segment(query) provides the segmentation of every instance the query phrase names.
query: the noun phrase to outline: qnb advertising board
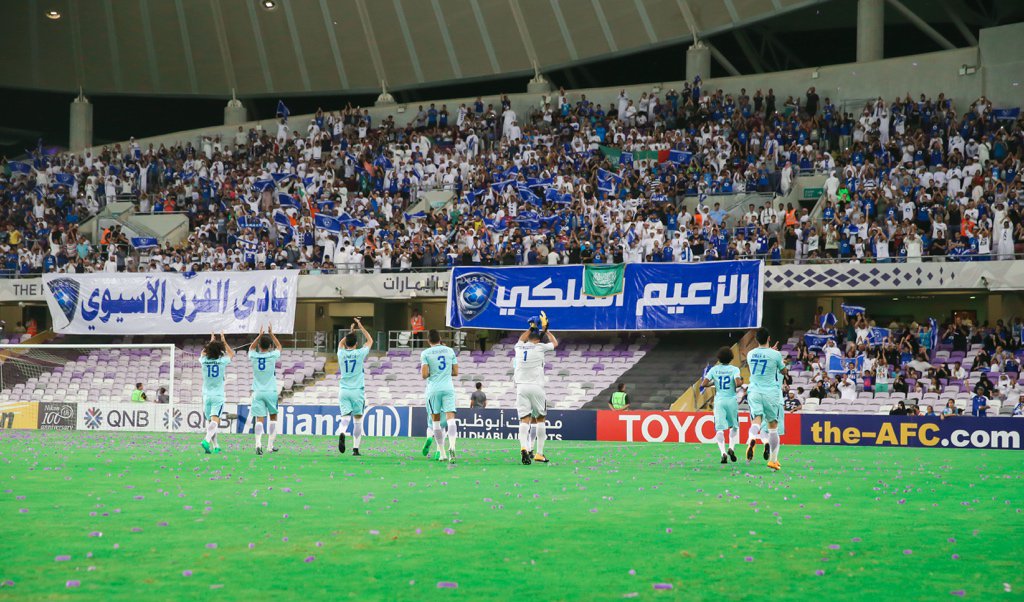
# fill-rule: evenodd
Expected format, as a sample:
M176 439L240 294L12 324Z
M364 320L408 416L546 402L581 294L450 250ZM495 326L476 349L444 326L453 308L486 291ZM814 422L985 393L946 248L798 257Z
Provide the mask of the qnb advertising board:
M763 293L763 263L759 261L722 261L696 264L627 264L623 266L594 266L454 267L447 305L447 325L454 328L488 328L514 330L524 329L528 319L545 311L553 330L600 331L609 330L743 329L761 325Z
M289 333L293 331L298 283L298 270L269 271L137 274L133 273L44 274L44 292L56 332L71 334L207 334L211 332L253 333L270 324L276 332Z

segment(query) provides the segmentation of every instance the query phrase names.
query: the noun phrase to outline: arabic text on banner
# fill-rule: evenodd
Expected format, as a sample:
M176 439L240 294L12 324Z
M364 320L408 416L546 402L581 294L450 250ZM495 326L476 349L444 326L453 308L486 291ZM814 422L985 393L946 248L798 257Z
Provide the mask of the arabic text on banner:
M275 270L275 271L136 274L132 273L105 274L44 274L44 293L56 332L74 334L208 334L212 332L255 333L268 324L278 333L293 333L298 280L298 270Z
M532 267L454 267L448 293L447 324L455 328L489 328L509 330L525 329L529 317L545 310L553 330L601 330L745 329L761 326L763 287L763 263L758 261L722 261L697 264L630 264L625 267L623 294L600 298L585 295L584 266Z

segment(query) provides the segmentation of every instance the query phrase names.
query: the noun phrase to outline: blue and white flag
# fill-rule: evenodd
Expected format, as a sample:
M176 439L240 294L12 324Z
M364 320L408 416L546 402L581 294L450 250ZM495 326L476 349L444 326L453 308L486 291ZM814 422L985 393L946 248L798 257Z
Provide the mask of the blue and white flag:
M485 227L496 232L501 232L506 230L507 228L506 222L504 220L490 219L484 218L484 223Z
M283 102L283 100L279 100L277 105L276 114L277 117L282 117L286 119L290 116L290 111Z
M535 205L540 205L542 201L531 189L524 185L520 185L517 190L520 198L523 201Z
M280 211L276 211L273 216L274 222L278 225L284 227L291 228L292 226L291 222L288 217L284 213Z
M515 181L511 179L507 179L491 184L491 189L496 193L502 193L506 188L510 186L514 186Z
M341 229L341 224L338 219L330 216L318 213L314 218L314 224L317 229L321 229L333 233L340 233Z
M928 323L931 329L930 344L930 350L937 348L938 340L941 335L939 331L939 325L938 321L934 318L929 318Z
M1016 106L1015 108L993 109L992 113L992 117L997 120L1015 120L1020 116L1021 108Z
M276 172L271 174L271 177L276 185L284 181L294 178L296 175L288 172Z
M32 171L32 165L26 162L10 162L8 165L10 170L12 174L19 175L31 175Z
M833 327L837 322L837 318L834 313L828 312L822 316L820 327L823 329L828 329Z
M841 304L841 308L847 316L862 314L866 313L865 307L861 306L851 305L845 304Z
M301 209L301 205L297 199L291 195L279 191L276 195L277 203L282 207L291 207L297 209Z
M143 249L155 248L159 246L158 239L155 237L132 237L130 240L132 246L136 249L142 250Z
M849 373L854 377L862 373L865 357L862 353L855 358L842 358L837 355L829 355L827 370L830 375ZM853 366L852 372L850 367L851 363Z
M676 164L688 164L692 158L692 153L688 151L676 150L674 149L669 151L669 161Z
M619 159L619 165L632 165L633 161L633 152L621 152Z
M891 332L889 328L875 327L871 327L867 340L869 345L876 346L881 345L885 339L891 337Z
M239 227L244 229L248 228L255 229L262 229L266 226L259 217L240 215L237 219Z
M822 334L806 333L804 336L804 341L809 350L816 350L820 351L824 349L826 344L830 340L835 340L835 336L830 334Z
M54 175L54 179L57 185L64 186L70 188L75 184L75 177L73 174L65 173L58 173Z
M255 192L262 192L268 190L273 190L275 187L275 181L272 179L259 179L254 182L251 189Z
M411 221L419 219L425 219L428 215L423 211L419 211L414 213L403 213L403 216L406 221Z

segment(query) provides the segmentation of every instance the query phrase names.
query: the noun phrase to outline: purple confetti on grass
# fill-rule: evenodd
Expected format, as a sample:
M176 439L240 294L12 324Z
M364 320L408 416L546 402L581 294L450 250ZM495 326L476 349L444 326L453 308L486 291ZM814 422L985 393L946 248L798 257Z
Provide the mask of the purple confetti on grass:
M450 528L445 528L444 531L444 533L448 535L452 535L455 534L455 530Z
M950 593L955 596L961 597L965 596L965 590L960 589L962 590L955 590L951 592Z
M185 570L182 572L182 576L185 577L191 577L193 574L194 573L190 570Z
M751 556L746 556L744 559L745 562L753 562L754 558Z
M666 528L666 533L670 534L672 533L672 529L670 528Z
M859 537L855 537L851 539L851 542L858 543L862 541L863 540Z
M380 534L380 531L378 530L369 530L369 534L371 535L375 535L375 536Z
M218 546L218 544L216 543L208 543L204 546L208 549L216 549Z
M636 575L636 570L634 569L630 569L628 572L629 575L634 576Z
M669 590L673 589L673 585L669 583L653 583L653 589L658 590Z
M437 583L437 588L450 588L454 589L458 588L458 584L455 582L443 581Z
M829 549L834 550L839 550L841 546L837 544L832 544L828 546Z
M248 547L250 550L255 548L257 544L249 542Z
M14 587L16 583L12 580L7 579L1 583L0 582L0 587Z
M306 557L304 560L304 562L309 563L311 563L315 561L315 556L311 556L313 555Z
M81 583L80 582L79 580L68 580L66 583L66 587L69 588L79 587Z
M905 549L903 552L904 555L910 555L914 552L910 549Z
M960 556L959 554L955 554L955 553L950 557L954 560L959 560Z
M63 562L72 560L70 555L59 555L54 558L55 562Z
M951 537L946 540L950 543L956 543L956 539L952 537Z
M323 543L319 541L317 541L316 543L315 541L315 546L318 547L322 547L323 545Z

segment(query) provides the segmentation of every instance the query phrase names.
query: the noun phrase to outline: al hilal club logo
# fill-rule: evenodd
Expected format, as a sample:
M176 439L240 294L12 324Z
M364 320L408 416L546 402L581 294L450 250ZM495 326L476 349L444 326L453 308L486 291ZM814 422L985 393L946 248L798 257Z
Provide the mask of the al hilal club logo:
M467 273L457 277L455 284L455 294L457 306L460 314L467 322L478 316L488 307L496 287L496 281L492 276L482 273Z
M103 423L103 412L99 409L94 407L86 410L84 417L86 427L90 429L97 429L101 427Z
M73 319L77 309L80 292L80 286L78 282L74 280L66 278L60 278L48 282L47 285L56 302L70 323Z

